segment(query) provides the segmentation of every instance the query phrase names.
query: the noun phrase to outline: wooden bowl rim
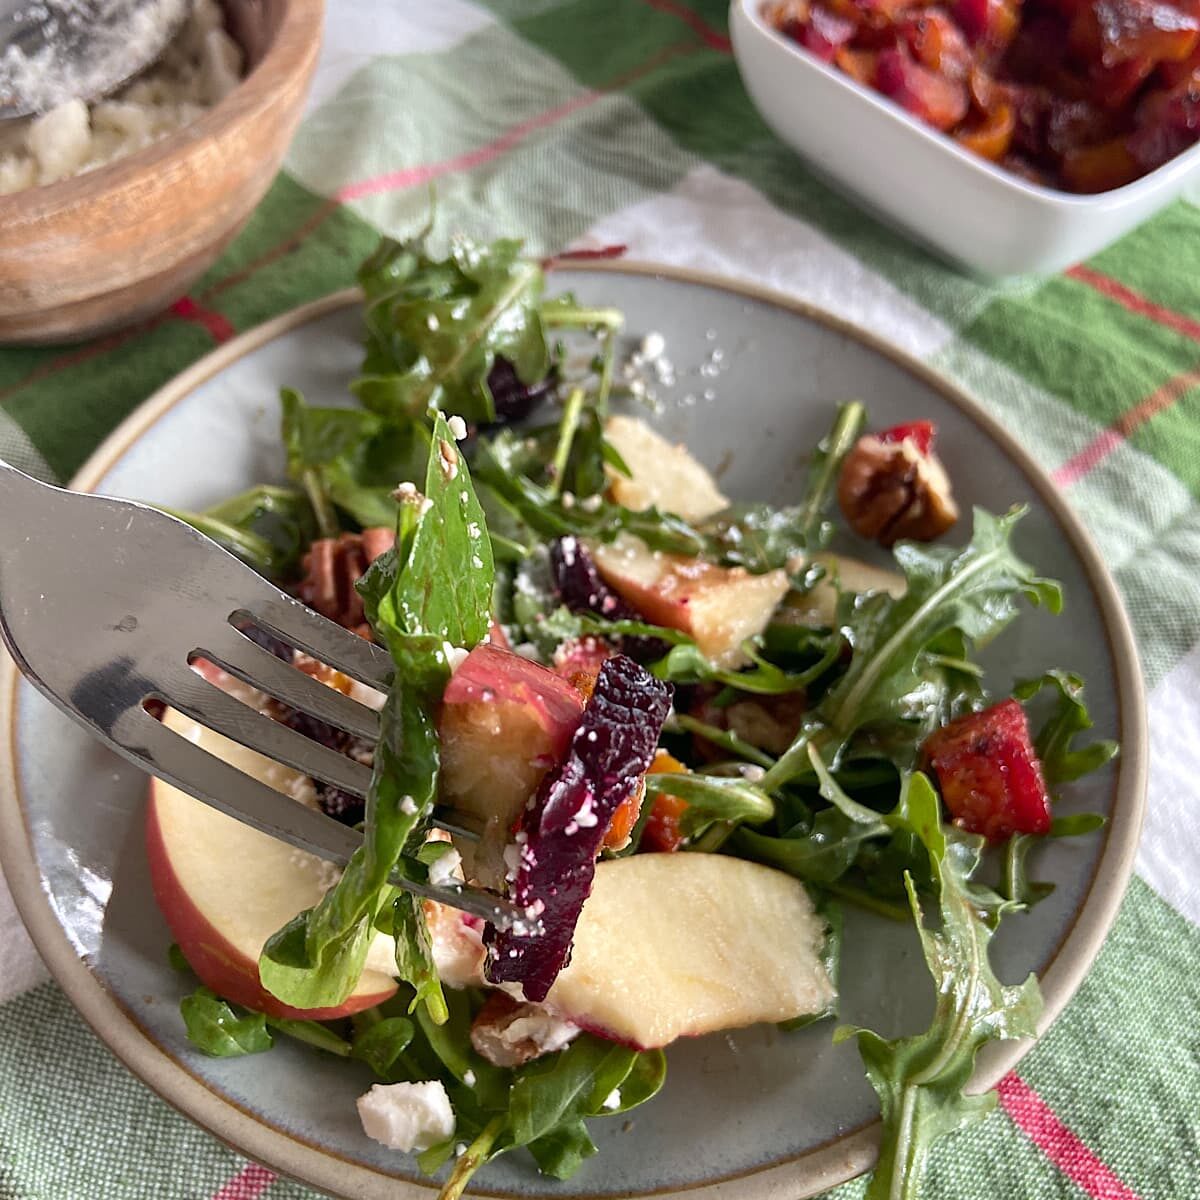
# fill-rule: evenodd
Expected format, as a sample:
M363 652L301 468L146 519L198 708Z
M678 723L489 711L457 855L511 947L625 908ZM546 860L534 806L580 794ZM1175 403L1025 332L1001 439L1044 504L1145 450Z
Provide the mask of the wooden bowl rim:
M281 22L261 61L228 95L193 122L155 142L93 170L52 183L28 188L0 197L0 225L21 220L40 222L109 193L114 193L160 172L170 178L169 164L187 160L209 139L218 138L248 119L258 116L275 102L279 82L304 72L320 45L325 0L284 0L285 10Z

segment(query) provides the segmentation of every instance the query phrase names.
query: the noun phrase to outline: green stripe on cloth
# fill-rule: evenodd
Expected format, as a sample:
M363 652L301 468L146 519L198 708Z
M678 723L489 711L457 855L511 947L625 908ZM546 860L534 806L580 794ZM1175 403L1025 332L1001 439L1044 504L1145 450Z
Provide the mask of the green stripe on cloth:
M1179 375L1200 370L1200 348L1194 340L1161 323L1132 312L1088 286L1067 278L1056 278L1023 300L997 299L960 333L963 339L1010 366L1046 392L1055 395L1102 425L1119 425L1144 404L1157 412L1135 421L1129 436L1133 443L1172 469L1195 492L1200 491L1199 377L1174 394Z
M438 215L435 245L459 230L488 240L500 233L526 237L534 254L561 250L604 214L670 189L697 163L626 97L652 81L669 78L675 66L670 52L692 51L687 38L634 43L634 50L596 78L594 95L554 61L502 27L493 24L443 52L378 59L357 73L305 122L288 155L287 168L312 189L343 198L379 229L408 235L427 221L432 188ZM346 128L368 128L376 132L367 140L346 139Z
M70 476L104 436L155 390L215 345L212 334L202 324L166 313L138 327L79 346L6 350L0 357L0 409L61 480ZM240 235L190 294L238 331L353 281L355 266L377 236L352 213L330 205L281 174ZM327 215L300 245L289 250L290 240L323 212Z
M540 5L532 16L521 2L493 2L488 6L511 23L514 30L565 65L584 85L595 87L629 63L633 48L691 36L702 49L673 63L670 69L627 90L683 149L752 184L775 206L810 223L876 270L948 324L958 326L969 320L989 299L991 289L952 270L883 225L825 185L765 126L746 94L732 58L708 47L685 21L642 0L578 0ZM688 5L717 30L726 30L727 4ZM613 31L637 29L638 38L623 37Z
M243 1162L204 1131L178 1115L133 1077L97 1040L55 985L45 984L0 1007L0 1073L6 1102L0 1105L0 1195L6 1200L107 1200L114 1196L152 1197L156 1200L200 1200L216 1192Z
M1135 876L1117 921L1079 992L1051 1030L1024 1061L1019 1071L1074 1132L1115 1172L1145 1197L1182 1200L1200 1194L1200 1116L1196 1103L1200 1042L1195 1015L1200 1012L1200 932Z
M1195 284L1200 275L1200 215L1193 206L1180 200L1115 244L1092 258L1088 265L1115 278L1166 308L1200 319L1200 292Z
M1096 539L1105 560L1115 574L1135 631L1147 685L1153 688L1200 638L1200 509L1187 487L1166 467L1131 444L1124 443L1071 487L1069 497ZM1053 472L1095 438L1101 429L1091 418L960 339L941 352L932 363L978 397L1021 441L1046 472Z

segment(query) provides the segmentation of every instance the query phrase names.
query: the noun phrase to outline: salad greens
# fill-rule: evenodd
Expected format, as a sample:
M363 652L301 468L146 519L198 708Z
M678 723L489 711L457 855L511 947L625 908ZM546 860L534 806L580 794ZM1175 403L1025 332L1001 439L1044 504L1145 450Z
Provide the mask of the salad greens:
M492 562L490 544L483 532L484 516L471 488L469 471L444 416L435 418L423 496L413 491L401 506L396 547L375 561L361 588L372 627L390 649L398 670L381 715L381 729L367 801L363 848L356 852L342 876L317 907L299 915L266 944L259 966L263 984L279 999L296 1008L336 1007L351 993L361 973L375 926L395 936L398 975L415 986L414 1004L425 1003L439 1024L446 1020L446 1007L419 904L409 892L394 889L388 880L394 870L420 870L416 862L402 866L403 855L413 856L425 841L436 794L440 750L435 726L436 708L450 676L453 648L483 641L491 622Z
M524 1146L544 1173L567 1179L595 1149L585 1122L643 1104L663 1086L666 1059L583 1034L563 1049L514 1068L495 1067L472 1047L471 1025L486 999L481 989L442 989L422 906L390 881L398 875L424 881L437 851L426 844L442 766L436 714L457 657L483 641L495 619L521 652L549 664L560 650L594 640L636 656L679 690L662 742L687 772L645 776L646 800L622 855L639 852L660 798L683 807L678 829L688 851L733 854L787 871L810 887L829 928L825 963L834 978L848 905L916 923L937 1002L929 1029L890 1041L866 1029L838 1028L835 1041L855 1040L884 1115L883 1145L868 1200L914 1200L935 1139L988 1113L995 1097L965 1095L979 1047L992 1039L1034 1036L1042 1006L1035 977L1008 987L991 972L987 948L998 922L1035 904L1053 885L1030 879L1028 861L1043 837L1018 832L994 850L948 821L927 770L929 735L990 704L976 655L1018 615L1021 599L1059 613L1061 589L1020 558L1012 543L1024 509L995 515L977 508L965 547L900 542L893 553L907 585L902 595L848 590L811 559L835 534L830 508L842 464L867 423L861 403L842 404L812 457L806 489L796 506L736 505L699 521L615 502L607 483L630 470L605 436L621 313L543 297L543 273L515 241L457 242L445 258L431 256L422 236L405 243L386 238L358 273L365 295L366 356L351 389L359 407L318 407L283 389L283 440L292 488L259 487L201 514L180 514L274 579L295 579L312 540L384 525L397 540L357 584L374 635L395 660L363 823L364 844L326 897L269 939L259 965L262 984L285 1004L304 1009L336 1007L352 992L376 931L395 937L399 994L340 1023L290 1022L235 1007L202 987L182 1003L189 1037L204 1052L225 1057L264 1051L279 1033L365 1065L384 1082L441 1080L454 1104L457 1132L418 1158L428 1173L454 1161L442 1198L458 1197L483 1162ZM686 631L573 603L555 575L549 544L565 536L605 543L627 533L654 550L758 574L783 569L789 594L762 635L744 644L742 667L717 666ZM1049 712L1034 740L1048 787L1054 789L1104 765L1117 751L1114 742L1077 743L1092 726L1078 675L1056 669L1017 685L1013 696ZM836 614L828 627L791 619L816 585L837 588ZM764 744L738 716L783 721L783 702L798 714L781 741ZM1103 823L1094 813L1056 817L1048 836L1080 836ZM549 340L547 331L587 335L586 354ZM547 399L561 399L555 420L535 422ZM830 1010L785 1025L789 1029L834 1015Z

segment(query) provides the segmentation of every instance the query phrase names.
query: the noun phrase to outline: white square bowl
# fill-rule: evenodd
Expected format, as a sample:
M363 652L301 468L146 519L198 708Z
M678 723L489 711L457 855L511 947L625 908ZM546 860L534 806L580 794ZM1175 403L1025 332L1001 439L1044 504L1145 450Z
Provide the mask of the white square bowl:
M1137 181L1097 195L1077 195L1033 184L977 156L835 68L821 62L767 24L761 14L762 0L731 0L730 25L733 48L745 87L767 124L820 173L867 208L939 254L986 277L1055 273L1097 252L1166 205L1200 175L1200 143Z

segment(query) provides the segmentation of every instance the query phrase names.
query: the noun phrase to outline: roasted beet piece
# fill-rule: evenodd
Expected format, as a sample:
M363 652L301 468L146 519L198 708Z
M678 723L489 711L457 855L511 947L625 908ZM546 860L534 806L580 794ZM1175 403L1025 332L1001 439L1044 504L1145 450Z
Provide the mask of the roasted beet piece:
M1002 841L1016 833L1046 834L1051 824L1050 799L1022 705L1011 698L984 711L963 716L930 735L922 748L923 761L936 775L944 802L955 823L969 832L982 834L992 841Z
M547 774L521 817L514 839L518 857L510 887L510 897L527 913L528 925L500 932L489 926L484 936L488 949L485 973L490 983L521 983L527 1000L541 1001L568 960L575 926L592 885L596 858L616 810L632 792L653 761L661 728L670 709L672 689L622 654L604 662L564 760Z
M610 621L624 620L643 621L642 615L624 601L602 578L590 554L578 538L568 535L557 539L550 545L550 558L554 581L563 604L572 612L593 614ZM661 639L639 636L624 636L610 640L619 651L640 662L650 662L666 654L669 648Z
M370 764L374 749L366 742L298 710L280 705L272 713L275 719L328 748L351 757L365 764ZM345 824L353 826L361 822L365 815L365 800L318 780L313 779L318 805L324 813Z
M497 356L487 378L488 387L492 395L497 423L517 422L526 419L540 403L555 392L558 377L553 369L541 380L528 385L521 381L512 363L502 356Z

